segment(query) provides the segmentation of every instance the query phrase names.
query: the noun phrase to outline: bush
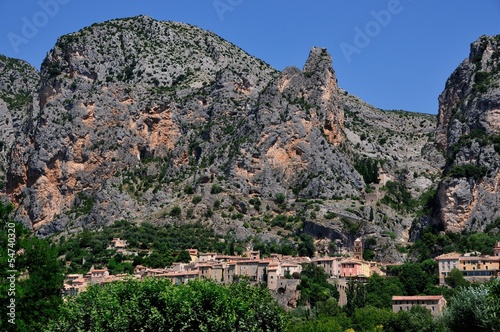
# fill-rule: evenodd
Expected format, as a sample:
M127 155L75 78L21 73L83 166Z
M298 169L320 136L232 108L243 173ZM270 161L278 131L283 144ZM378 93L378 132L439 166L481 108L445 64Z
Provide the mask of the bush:
M481 286L464 288L456 295L448 306L445 316L445 320L448 326L451 331L498 331L498 316L500 312L498 304L498 297L495 302L489 288L485 285L479 285Z
M353 326L355 331L383 331L379 326L383 326L391 319L394 314L391 309L382 309L368 306L354 310L352 318Z
M490 88L492 81L492 77L491 73L487 72L479 71L475 73L473 89L481 93L485 93Z
M328 211L324 216L325 219L334 219L337 215L335 213Z
M202 198L200 195L195 195L192 199L192 203L196 205L197 204L200 202L201 202Z
M218 194L222 192L222 188L221 186L217 184L213 184L211 188L211 194Z
M298 324L294 324L289 327L287 331L292 332L342 332L346 331L345 327L344 327L337 321L336 317L321 317L318 319L311 320L299 322Z
M282 193L277 193L275 196L275 202L280 205L284 203L286 200L286 195Z
M194 193L194 188L192 186L188 185L184 187L184 192L185 194L189 194L190 195Z
M284 215L277 215L271 222L271 226L275 227L276 226L281 227L285 227L287 223L287 219L289 219Z
M392 317L384 326L384 331L391 332L443 332L448 331L442 322L433 318L431 312L426 308L419 306L414 306L408 311L401 311L394 315Z
M175 217L179 217L181 215L181 211L182 213L181 207L177 206L174 206L171 210L169 214L170 216Z
M471 164L464 164L460 165L457 165L452 167L448 175L453 178L473 178L476 180L478 180L484 177L487 173L487 168L485 167L480 166Z

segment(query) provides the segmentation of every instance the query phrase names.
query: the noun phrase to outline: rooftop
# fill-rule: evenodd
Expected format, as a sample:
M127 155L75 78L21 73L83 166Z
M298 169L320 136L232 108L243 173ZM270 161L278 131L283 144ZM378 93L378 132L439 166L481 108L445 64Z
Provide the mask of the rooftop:
M445 297L442 295L434 295L430 296L393 296L392 299L394 301L403 301L407 300L418 301L440 300L441 299Z
M450 252L450 253L443 254L439 256L435 257L435 260L454 259L461 258L462 254L454 252Z

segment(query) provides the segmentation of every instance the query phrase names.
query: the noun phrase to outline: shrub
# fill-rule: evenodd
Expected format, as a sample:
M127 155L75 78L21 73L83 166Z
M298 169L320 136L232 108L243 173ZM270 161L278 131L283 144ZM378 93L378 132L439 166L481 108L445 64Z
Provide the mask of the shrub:
M286 195L282 193L278 193L275 195L275 199L276 203L281 205L282 204L286 201Z
M485 284L478 287L470 287L462 289L453 299L447 309L445 316L445 320L451 331L496 331L498 324L498 318L495 316L499 314L499 308L495 306L488 287Z
M276 226L281 227L285 227L287 222L287 217L284 215L279 215L272 219L271 226L275 227Z
M324 216L325 219L334 219L336 216L337 215L333 212L328 211Z
M194 188L192 186L188 185L184 187L184 192L185 194L189 194L189 195L194 193Z
M211 188L211 194L218 194L222 192L222 188L221 186L217 184L213 184Z
M171 210L169 214L170 216L175 217L179 217L181 215L181 211L182 213L181 207L177 206L174 206Z
M472 164L464 164L460 165L457 165L452 167L448 175L453 178L473 178L476 180L478 180L484 177L487 173L487 168L485 167L480 166Z
M200 195L195 195L192 200L192 203L196 205L197 204L200 202L201 202L202 198Z

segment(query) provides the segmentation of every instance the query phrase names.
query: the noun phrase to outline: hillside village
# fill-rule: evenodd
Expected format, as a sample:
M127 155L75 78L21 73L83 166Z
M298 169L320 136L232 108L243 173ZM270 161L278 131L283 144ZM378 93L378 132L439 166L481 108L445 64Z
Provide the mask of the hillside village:
M295 307L299 294L297 290L303 263L312 263L323 268L333 282L342 278L349 278L364 279L375 273L386 275L383 271L385 266L377 262L370 262L363 260L363 246L362 241L359 237L354 243L354 253L346 257L296 257L278 254L274 254L267 258L262 258L259 251L248 251L241 255L224 255L213 252L204 253L194 249L188 249L191 261L187 263L174 263L170 268L151 268L141 265L136 265L133 277L127 274L111 275L107 269L97 269L93 268L86 274L68 274L64 284L64 295L76 295L86 290L89 285L102 284L132 278L142 279L148 277L167 278L174 284L185 284L192 280L199 279L206 279L213 280L218 283L228 284L243 279L255 284L266 284L268 289L278 297L287 298L286 306ZM110 245L119 253L127 252L126 242L116 237ZM345 282L337 284L340 289L345 286Z
M228 284L242 280L255 284L266 285L281 306L285 308L295 308L300 295L298 288L303 264L311 263L323 269L329 278L329 282L335 284L340 294L339 305L345 305L347 301L345 292L349 280L364 281L375 273L385 277L388 265L398 265L363 260L363 240L359 238L354 241L353 251L350 255L332 257L328 256L318 257L296 257L272 253L270 257L262 258L259 251L250 250L241 255L225 255L213 252L200 252L196 249L188 249L190 263L174 263L168 268L151 268L141 265L136 265L133 275L125 274L111 275L107 268L97 269L93 267L85 274L68 274L64 282L64 296L74 296L85 291L91 285L100 285L132 278L140 280L146 278L164 278L175 284L186 284L191 280L206 279L222 284ZM493 257L475 252L462 254L453 252L441 255L435 258L439 265L439 286L446 286L446 279L452 269L457 269L462 272L464 279L470 282L485 282L494 277L500 277L500 241L495 245ZM430 310L433 315L441 314L446 304L445 297L440 296L393 296L393 311L410 310L413 305L421 305ZM115 237L110 246L118 253L131 253L126 250L127 242Z
M469 55L450 76L438 100L437 115L374 107L341 87L328 49L313 45L302 68L291 66L278 70L216 34L189 24L158 20L143 15L93 24L58 38L38 69L22 60L0 56L0 234L2 265L1 298L0 332L15 322L18 331L321 331L453 332L470 331L497 331L500 314L500 110L500 36L482 36L470 45Z

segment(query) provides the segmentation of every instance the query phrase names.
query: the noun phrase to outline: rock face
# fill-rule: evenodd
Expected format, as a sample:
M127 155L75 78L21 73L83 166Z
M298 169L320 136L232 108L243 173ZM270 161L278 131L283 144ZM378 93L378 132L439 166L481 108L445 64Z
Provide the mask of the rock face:
M9 156L16 141L25 146L27 145L26 134L30 130L32 123L30 119L36 119L38 108L36 95L39 84L40 78L38 71L26 62L20 60L7 58L0 55L0 160L0 190L4 190L7 182L6 174L11 166L11 159ZM17 155L16 161L20 162L22 159L21 155Z
M165 170L163 176L166 180L184 172L201 157L203 144L195 142L199 136L220 148L221 139L209 126L222 121L227 127L236 126L234 118L246 114L249 104L276 73L272 68L212 34L184 24L154 21L146 16L94 25L77 33L61 37L42 65L39 99L40 109L37 126L32 132L33 142L29 148L28 159L23 168L12 170L7 192L14 203L22 205L22 212L34 228L38 229L56 220L68 218L61 213L77 209L79 204L96 201L94 209L101 216L93 215L87 217L106 221L108 209L120 203L96 195L118 172L150 160L161 159ZM195 128L204 128L203 133L197 132Z
M216 183L223 186L223 192L235 191L242 195L271 196L293 190L311 196L356 195L363 186L360 176L335 147L343 142L343 111L340 107L339 93L329 54L324 49L314 48L302 72L295 68L289 68L280 74L266 64L213 34L185 24L156 21L146 16L97 24L60 38L43 63L38 97L39 107L36 118L31 116L30 145L19 139L11 151L12 164L6 193L19 208L19 215L36 230L44 234L60 230L76 217L81 225L105 223L118 218L142 218L146 209L148 214L162 213L165 203L175 202L180 188L190 186L202 193ZM327 185L334 176L340 179L334 186ZM171 188L174 181L178 188Z
M471 45L471 51L468 59L464 60L447 81L445 89L439 98L439 107L436 146L446 152L447 160L445 171L445 178L440 186L438 195L440 206L439 217L447 230L456 232L464 230L475 231L483 230L486 226L500 216L499 206L500 198L499 186L500 182L500 72L500 36L490 37L483 36Z
M435 116L397 111L381 111L338 88L330 54L325 49L313 47L302 70L292 67L279 72L214 34L186 24L156 21L148 17L140 16L96 24L60 38L43 63L40 72L18 60L0 58L0 116L1 144L0 155L3 196L18 206L16 217L42 236L100 226L118 220L182 222L203 222L219 232L230 232L241 239L257 235L262 238L291 237L301 230L336 241L346 250L357 237L372 237L390 260L399 260L401 255L394 249L394 240L406 243L414 217L393 204L369 205L363 198L368 184L353 166L360 160L378 160L385 175L405 187L415 199L435 185L445 161L438 148L456 151L452 161L448 158L447 171L454 175L453 165L478 160L489 170L484 178L452 178L443 182L456 192L457 202L477 201L475 210L489 210L496 196L482 193L497 191L498 176L491 171L499 160L492 134L498 133L498 91L488 85L498 62L492 39L477 49L471 59L450 80L442 97L439 119L438 142L434 144ZM461 129L461 136L480 128L486 135L474 139L466 150L453 144L465 139L455 135ZM475 81L477 93L473 97L468 88ZM457 106L461 111L451 111L446 103Z
M248 167L254 165L256 172L250 172L252 190L266 196L291 190L296 194L303 194L309 197L317 197L327 199L339 194L343 196L359 195L359 191L363 186L362 180L350 163L348 159L338 148L341 143L345 141L344 128L344 114L340 100L340 94L332 67L332 59L325 49L313 48L302 71L293 67L288 68L261 94L253 127L262 127L253 144L261 153L246 154L251 161ZM255 187L260 184L261 188Z

